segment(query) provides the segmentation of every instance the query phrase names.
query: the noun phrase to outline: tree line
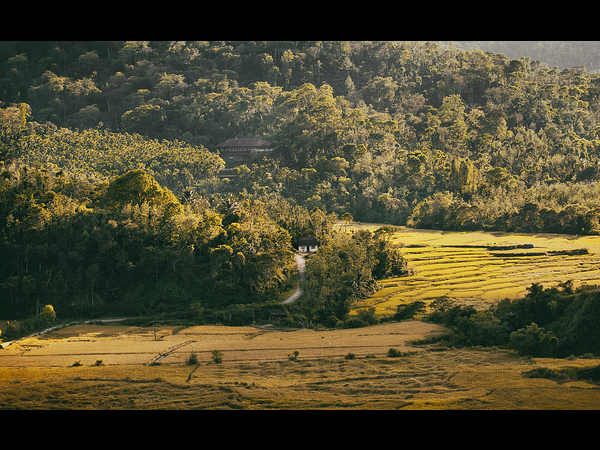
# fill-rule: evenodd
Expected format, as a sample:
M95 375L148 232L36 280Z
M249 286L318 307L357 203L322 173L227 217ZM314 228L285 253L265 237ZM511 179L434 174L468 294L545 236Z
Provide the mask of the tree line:
M107 183L96 182L80 183L73 175L13 163L2 168L0 176L0 254L4 262L0 270L1 314L7 317L36 315L44 304L51 304L65 317L106 312L137 313L170 309L194 301L210 306L224 305L234 302L256 302L276 298L288 285L290 274L295 271L290 234L273 219L262 202L253 199L218 203L213 206L205 199L193 199L183 204L168 188L161 186L150 174L139 168L114 177Z
M16 336L32 329L27 324L48 324L45 320L33 320L49 305L62 318L94 317L111 314L187 317L202 323L227 323L247 310L252 314L252 320L267 321L271 319L265 312L281 309L282 295L295 286L297 269L293 260L294 248L301 236L317 236L322 250L307 263L306 297L311 300L294 308L288 323L298 326L306 320L316 324L336 325L347 320L352 302L375 291L377 279L401 273L405 266L404 259L381 234L362 233L340 236L332 230L337 217L315 208L311 210L275 195L256 196L246 195L195 196L182 200L143 169L133 169L105 180L80 180L80 175L64 170L56 171L13 162L0 168L0 257L4 262L0 268L0 315L13 321L3 335Z
M301 236L317 235L323 251L309 260L307 282L316 304L298 314L331 324L346 321L348 301L376 289L376 279L402 266L380 236L335 238L331 224L345 213L359 220L428 228L597 234L599 214L600 76L580 69L560 69L529 59L440 46L433 42L259 41L209 41L19 42L0 42L0 129L2 254L8 263L0 269L5 312L22 316L39 312L45 304L53 304L60 313L86 314L91 311L167 311L180 302L197 311L270 303L294 283L291 252ZM218 144L227 138L254 135L273 142L273 156L234 167L230 178L217 176L225 166ZM327 264L340 269L337 282Z
M534 60L442 46L434 42L258 41L221 41L5 42L0 47L3 113L40 124L36 132L20 137L12 157L29 162L108 172L142 166L173 190L261 194L274 192L309 207L339 214L347 211L359 220L440 227L438 218L447 216L441 227L455 229L494 229L596 233L597 203L579 192L593 192L598 181L600 75L580 69L560 69ZM215 158L219 143L228 137L259 135L272 141L276 158L239 166L236 179L214 179L223 163ZM564 217L564 227L557 227L553 217ZM119 147L132 149L119 155L110 152ZM560 200L555 202L548 192L560 192ZM138 152L155 152L142 161ZM525 192L526 202L514 192ZM137 136L144 136L143 150ZM530 215L540 218L529 224Z
M574 289L572 281L565 281L558 287L544 289L541 285L534 283L528 289L527 295L517 299L506 299L484 310L478 311L471 307L457 305L447 299L439 299L432 305L433 309L427 320L446 325L453 331L447 338L449 344L457 346L474 345L510 347L523 355L541 357L560 357L594 355L600 352L600 337L597 325L600 315L600 293L597 286L584 286Z

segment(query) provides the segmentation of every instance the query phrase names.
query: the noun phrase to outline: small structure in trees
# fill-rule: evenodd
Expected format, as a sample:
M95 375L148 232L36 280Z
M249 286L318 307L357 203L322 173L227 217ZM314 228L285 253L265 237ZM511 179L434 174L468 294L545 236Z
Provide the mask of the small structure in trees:
M223 157L227 162L234 163L257 159L261 156L271 153L273 150L271 143L268 141L259 137L248 137L246 138L234 138L226 140L217 146L221 152Z
M303 237L298 240L298 251L301 253L314 253L318 250L319 242L315 237Z

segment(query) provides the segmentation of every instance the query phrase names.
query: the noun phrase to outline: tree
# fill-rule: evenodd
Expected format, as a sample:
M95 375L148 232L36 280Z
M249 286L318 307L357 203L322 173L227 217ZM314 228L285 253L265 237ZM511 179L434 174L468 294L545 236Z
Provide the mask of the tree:
M543 328L538 326L534 321L526 327L512 332L509 338L509 346L524 355L545 357L553 356L556 352L559 340L552 332L548 331Z
M159 104L144 104L127 111L122 114L121 118L121 122L126 131L137 132L153 136L162 129L163 123L166 118Z
M39 315L42 320L47 323L55 322L56 318L56 313L53 306L51 305L45 305Z
M113 205L123 205L130 203L140 205L143 203L165 207L174 208L174 212L181 211L182 207L181 203L169 189L161 187L157 181L150 175L142 169L134 169L120 176L115 177L108 186L106 193L106 198L109 203Z

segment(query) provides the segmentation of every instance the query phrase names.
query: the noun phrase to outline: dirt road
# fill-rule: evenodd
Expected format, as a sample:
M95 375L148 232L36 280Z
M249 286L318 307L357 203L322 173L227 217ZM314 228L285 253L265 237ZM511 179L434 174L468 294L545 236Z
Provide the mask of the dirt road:
M282 302L282 304L290 304L294 302L299 298L300 298L303 292L302 285L303 280L304 276L305 264L305 260L303 256L296 253L294 257L298 268L299 278L298 282L298 286L294 293L287 298L287 299Z

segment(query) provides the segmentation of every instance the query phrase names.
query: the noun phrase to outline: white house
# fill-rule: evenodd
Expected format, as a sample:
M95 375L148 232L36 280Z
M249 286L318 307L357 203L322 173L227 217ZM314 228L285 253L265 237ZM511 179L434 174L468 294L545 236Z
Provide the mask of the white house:
M313 253L318 250L319 242L316 238L312 237L305 237L298 240L298 251L301 253Z

